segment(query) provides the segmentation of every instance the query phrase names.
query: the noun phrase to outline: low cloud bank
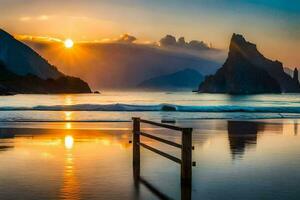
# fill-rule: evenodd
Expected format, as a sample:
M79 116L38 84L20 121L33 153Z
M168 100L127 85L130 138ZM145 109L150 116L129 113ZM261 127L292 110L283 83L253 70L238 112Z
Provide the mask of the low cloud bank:
M118 38L117 42L129 43L132 43L138 39L134 36L128 34L124 34L122 35L121 35L119 39Z
M162 38L159 42L161 47L171 47L184 48L194 50L210 50L211 48L204 42L203 41L193 40L189 42L186 42L184 37L180 37L177 41L176 38L174 36L170 35L166 35L166 36Z
M140 83L145 80L158 76L171 73L188 68L198 70L202 75L213 74L219 68L224 61L225 57L223 51L210 50L192 50L188 48L169 48L154 44L141 44L136 41L136 37L124 33L118 40L103 43L97 42L77 42L72 49L66 49L62 42L53 41L43 42L37 40L23 39L22 41L31 47L43 56L52 64L56 66L63 72L70 75L77 76L88 82L91 87L98 90L107 89L134 88ZM181 39L180 41L182 45L187 44Z

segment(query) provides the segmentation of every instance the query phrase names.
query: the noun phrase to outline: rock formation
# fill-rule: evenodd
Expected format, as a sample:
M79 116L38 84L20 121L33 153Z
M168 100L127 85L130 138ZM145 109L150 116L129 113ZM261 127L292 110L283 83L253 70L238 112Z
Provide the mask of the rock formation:
M199 86L199 92L216 93L246 94L267 93L277 93L300 92L300 87L289 75L284 72L282 64L278 61L272 61L264 57L257 49L256 45L246 41L242 35L233 34L230 45L228 57L223 66L214 75L206 77L205 81Z

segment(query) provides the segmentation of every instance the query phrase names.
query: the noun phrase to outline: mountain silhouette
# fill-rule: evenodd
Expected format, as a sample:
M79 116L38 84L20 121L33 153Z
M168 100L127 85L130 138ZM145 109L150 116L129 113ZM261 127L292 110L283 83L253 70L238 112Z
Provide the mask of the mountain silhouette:
M281 93L300 92L299 84L294 81L292 77L285 73L282 64L278 61L272 61L264 57L257 49L256 45L246 41L243 35L233 34L230 44L228 57L223 66L214 75L206 77L205 81L199 85L199 92L218 93L245 94L268 93Z
M196 89L199 83L199 82L203 81L203 76L197 70L186 68L188 69L181 70L174 73L169 74L156 77L149 79L144 81L137 86L140 88L158 90L182 90L186 89L189 90Z
M0 29L0 93L3 94L30 93L87 93L91 92L89 85L79 78L67 76L62 73L55 67L50 64L36 52L26 45L17 40L8 33Z

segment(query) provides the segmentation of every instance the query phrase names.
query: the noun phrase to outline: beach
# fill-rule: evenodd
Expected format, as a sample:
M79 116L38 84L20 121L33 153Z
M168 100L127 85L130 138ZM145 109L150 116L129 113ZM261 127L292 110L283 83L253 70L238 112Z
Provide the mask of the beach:
M300 70L299 66L300 34L300 1L268 0L254 1L215 1L197 0L193 1L167 0L138 1L128 0L97 1L93 0L52 1L42 0L37 1L1 0L0 37L0 200L200 200L300 200Z
M141 149L141 176L144 180L137 183L133 179L132 160L132 128L132 122L79 123L57 122L6 123L0 129L0 144L0 195L6 199L161 199L180 199L181 195L180 178L180 166L145 149ZM299 153L300 149L300 143L298 131L299 120L291 119L271 119L266 120L250 120L246 121L234 120L212 120L180 121L178 125L194 128L193 135L193 159L197 164L193 167L192 194L192 199L297 199L300 193L298 186L300 167ZM142 126L142 130L180 144L180 134L173 131L147 126ZM181 153L176 149L156 142L150 139L143 138L143 142L178 157Z

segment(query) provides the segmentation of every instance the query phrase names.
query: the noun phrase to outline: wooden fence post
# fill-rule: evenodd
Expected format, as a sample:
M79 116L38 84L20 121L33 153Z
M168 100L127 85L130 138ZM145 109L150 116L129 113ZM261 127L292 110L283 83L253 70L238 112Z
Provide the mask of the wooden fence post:
M132 118L133 120L133 164L134 176L135 178L139 178L140 176L140 144L139 146L140 140L140 133L139 135L140 129L140 118Z
M182 132L182 145L181 162L182 160L181 167L181 183L188 186L192 184L192 129L190 128L184 128Z

